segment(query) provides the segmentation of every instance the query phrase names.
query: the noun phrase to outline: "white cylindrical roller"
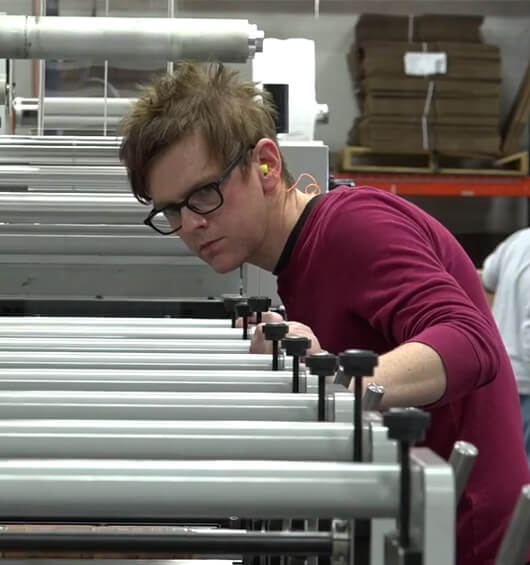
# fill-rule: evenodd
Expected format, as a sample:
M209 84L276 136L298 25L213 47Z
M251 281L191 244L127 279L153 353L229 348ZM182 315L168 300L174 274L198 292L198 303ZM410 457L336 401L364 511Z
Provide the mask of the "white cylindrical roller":
M104 127L105 115L105 103L107 115L107 131L116 132L124 115L131 107L137 99L133 98L105 98L89 97L49 97L44 99L44 129L102 131ZM14 126L14 131L17 135L26 134L36 131L38 114L38 98L29 98L15 97L12 102L11 111L11 119ZM327 104L316 104L316 121L320 123L328 123L329 109Z
M0 192L0 206L3 216L2 221L13 224L40 223L70 225L130 225L143 227L143 221L148 213L148 208L137 201L132 194L122 193L116 194L75 192L71 193L59 192Z
M299 422L241 421L148 421L52 420L0 420L0 451L3 458L138 459L176 459L180 460L223 459L263 459L264 455L274 460L323 461L353 461L353 426L347 424Z
M225 353L230 354L249 353L250 342L246 340L229 339L221 340L212 339L200 340L184 339L180 340L170 339L135 339L84 337L80 338L66 337L0 337L0 351L34 351L61 352L65 351L80 352L108 352L125 353L129 352L144 353Z
M129 352L124 353L100 352L96 355L88 352L0 352L0 368L47 368L128 369L167 369L190 370L202 369L229 370L272 370L272 356L263 354L154 354ZM292 369L292 358L280 355L279 362L279 370Z
M70 190L90 192L108 192L113 191L130 193L129 184L124 167L108 165L104 166L68 165L20 165L0 165L0 187L10 188L17 187L27 188L31 190L46 190L50 191L65 190Z
M132 325L104 325L100 326L96 324L84 325L66 325L62 324L52 325L40 325L36 324L20 325L12 325L8 323L0 325L0 336L4 337L35 338L72 338L76 337L81 338L146 339L199 340L242 340L243 329L226 327L187 327L183 326L171 327ZM253 328L249 328L249 336L253 335Z
M231 320L227 319L191 318L173 318L129 317L77 317L33 316L5 316L0 318L0 327L15 326L40 327L43 326L80 326L87 327L92 326L99 327L122 326L129 327L134 325L136 327L160 327L164 328L173 327L195 327L218 328L230 328Z
M119 165L119 156L120 138L110 136L106 137L90 136L24 136L18 135L0 136L0 163L5 164L50 165L65 165L69 164L84 165Z
M292 373L288 371L211 371L192 370L183 371L159 369L155 370L85 369L65 369L57 368L15 369L0 369L0 390L53 391L134 391L173 392L249 392L288 393L292 392ZM301 391L316 392L316 378L311 375L306 375L304 371L301 377Z
M119 60L160 63L185 59L205 60L214 59L229 62L246 62L257 51L262 51L263 33L246 20L169 18L63 17L4 16L0 19L0 54L7 59L89 59L93 61Z
M63 419L96 420L205 420L294 421L317 422L317 394L247 393L169 393L114 391L0 391L0 419ZM334 414L329 414L330 420L334 420Z
M0 520L23 519L27 522L42 520L64 521L147 520L167 521L182 518L219 518L229 516L248 518L276 518L280 516L295 516L300 518L367 517L396 517L398 512L399 466L395 464L366 464L315 462L229 461L157 461L33 460L0 460Z
M106 113L106 124L108 129L116 131L125 113L129 110L136 99L130 98L112 98L72 97L68 98L62 97L49 97L44 99L44 129L75 130L90 130L103 131ZM13 133L28 133L36 130L39 104L38 98L23 98L17 97L13 100L11 111L15 129Z

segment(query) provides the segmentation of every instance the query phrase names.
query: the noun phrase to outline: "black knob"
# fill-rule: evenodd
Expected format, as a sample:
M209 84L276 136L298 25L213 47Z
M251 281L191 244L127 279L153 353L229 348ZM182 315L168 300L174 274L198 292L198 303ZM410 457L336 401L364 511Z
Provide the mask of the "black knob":
M309 369L311 374L314 374L318 376L318 421L327 421L326 410L326 377L335 374L338 364L338 360L336 356L330 353L324 352L320 352L306 357L306 365Z
M411 445L424 439L426 430L429 426L431 417L429 413L416 408L393 408L384 413L383 418L383 423L388 429L388 437L395 440L408 442Z
M248 327L249 323L248 318L251 312L249 306L247 302L240 302L235 305L235 311L238 316L243 318L243 328L242 339L247 340L248 338Z
M281 322L272 322L264 324L263 331L265 339L272 341L273 352L272 363L272 370L277 371L279 368L279 341L283 339L287 335L289 328L288 324Z
M223 294L221 297L223 300L225 311L231 315L231 327L235 329L236 323L236 317L235 306L239 303L245 299L242 295L234 294Z
M279 341L283 339L287 335L289 328L287 324L283 322L272 322L264 324L263 329L264 336L266 340L273 341Z
M240 302L235 305L235 310L238 316L243 318L247 318L251 315L251 310L247 302Z
M416 408L392 408L383 415L383 423L388 429L388 437L398 441L400 469L400 494L399 517L399 545L402 552L412 554L407 562L411 562L413 558L410 539L410 522L411 506L410 497L411 489L410 446L418 441L423 440L430 421L430 414Z
M311 346L311 340L303 336L288 336L281 340L282 346L285 350L287 354L291 356L300 357L305 356L306 352Z
M330 353L325 352L321 352L306 357L305 362L306 365L309 369L311 374L322 376L327 376L334 375L338 366L338 361L336 356Z
M300 357L305 356L306 352L311 346L311 340L302 336L286 336L281 343L287 354L293 357L293 393L299 393L300 389L299 383L300 365Z
M340 364L342 367L346 376L372 376L377 365L378 361L378 355L372 351L366 350L349 349L340 354L339 359Z
M271 299L267 297L254 296L248 298L248 303L250 307L252 312L258 313L267 312L271 304Z
M231 314L235 312L235 308L236 304L240 303L245 300L244 296L236 294L225 294L221 296L223 301L224 305L226 311Z

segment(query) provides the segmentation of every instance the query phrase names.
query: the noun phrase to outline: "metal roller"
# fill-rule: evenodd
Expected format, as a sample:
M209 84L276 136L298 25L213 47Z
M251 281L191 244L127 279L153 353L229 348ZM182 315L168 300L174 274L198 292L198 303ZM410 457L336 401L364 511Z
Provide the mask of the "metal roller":
M9 188L27 188L35 190L46 190L50 191L65 190L73 190L91 192L108 192L113 191L127 193L131 192L125 169L120 166L107 165L103 166L69 165L0 165L0 187Z
M20 325L13 325L9 323L0 323L0 336L4 337L31 338L54 338L58 339L65 338L102 338L127 339L131 338L142 339L202 340L242 340L242 330L237 328L223 327L184 327L136 326L124 324L119 326L107 325L98 326L97 324L87 325L40 325L36 324ZM249 329L249 336L253 334L253 329Z
M0 224L0 255L5 263L9 263L13 258L26 260L33 265L41 263L78 264L86 265L103 264L112 260L121 264L158 266L163 265L169 268L177 260L180 265L199 265L200 259L193 257L180 238L157 237L154 231L142 225L51 225L44 223L40 225L30 224ZM40 218L45 222L47 218Z
M280 516L295 516L300 518L367 517L396 517L398 509L398 494L399 466L395 464L366 464L313 462L229 461L169 461L69 460L4 460L0 460L0 517L1 521L18 520L30 521L53 520L84 522L95 520L171 521L182 517L203 519L222 518L233 515L245 518L276 518Z
M60 97L49 97L44 99L44 129L75 130L95 130L102 131L106 122L108 129L115 131L119 125L122 118L136 100L132 98L100 98L72 97L68 98ZM39 104L38 98L27 98L15 97L11 105L12 121L15 125L16 134L36 131L38 124L37 120Z
M116 132L123 117L137 99L133 98L114 98L80 97L49 97L44 99L44 112L43 121L45 130L64 130L103 131L106 124L107 131ZM38 114L39 102L37 98L29 98L15 97L11 105L11 122L15 125L12 133L21 134L30 133L38 129ZM329 112L327 104L319 104L316 121L320 123L328 123Z
M134 225L143 226L143 220L147 214L148 209L137 201L132 194L120 193L92 193L74 192L70 193L60 192L7 192L0 192L0 205L3 215L3 221L13 224L38 223L56 224L97 225L107 224L116 225ZM3 171L12 166L0 166L0 178ZM15 184L19 181L13 180Z
M124 353L100 352L96 357L93 353L81 352L0 352L0 369L13 368L58 368L117 369L160 369L195 370L272 370L272 356L264 354L172 354ZM292 359L280 354L279 363L279 370L292 370Z
M42 351L53 352L60 352L64 351L81 352L88 351L125 353L129 352L146 353L214 353L241 354L249 352L250 342L246 340L227 339L223 340L210 339L206 340L199 340L185 339L181 340L169 339L160 340L156 339L142 339L104 338L90 337L86 338L50 337L0 337L0 351L27 351L38 352Z
M112 136L27 136L17 135L0 136L0 164L47 165L120 165L119 156L120 138Z
M87 327L91 326L100 327L116 326L129 327L133 325L136 327L196 327L219 328L230 328L231 323L231 319L187 318L161 318L139 317L81 317L29 316L5 316L0 318L0 327L23 326L33 327L50 326L80 326Z
M4 14L0 21L0 57L11 59L89 59L93 61L117 60L160 63L185 59L206 60L213 59L229 62L245 62L257 52L262 51L263 33L246 20L172 18L56 17L10 16Z
M280 422L226 421L207 422L203 421L153 421L0 420L0 451L5 458L136 459L176 459L180 460L229 459L262 460L265 453L269 459L307 461L352 461L353 430L352 424Z
M314 422L318 421L318 398L316 394L248 393L190 393L110 391L0 391L0 419L69 419L92 420L96 419L113 420L214 420L289 421ZM352 422L352 411L351 394L336 394L332 400L328 416L332 422L335 418L335 413L341 417L339 421Z
M168 370L160 369L156 370L82 369L42 369L18 369L0 369L0 390L28 390L50 391L54 390L71 391L132 391L171 392L243 392L288 393L292 392L292 374L288 371L203 371L199 370L189 371ZM311 375L304 375L301 379L302 391L316 393L316 379Z

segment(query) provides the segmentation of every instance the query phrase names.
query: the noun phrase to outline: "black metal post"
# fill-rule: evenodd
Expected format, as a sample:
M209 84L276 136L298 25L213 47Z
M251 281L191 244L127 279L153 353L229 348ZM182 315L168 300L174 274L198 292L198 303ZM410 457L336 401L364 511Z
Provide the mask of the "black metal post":
M293 392L295 393L299 393L299 374L300 368L299 361L299 357L295 355L294 357L293 355Z
M354 376L354 462L362 462L363 458L362 439L362 430L363 426L362 419L362 377Z
M273 340L272 343L273 352L272 353L273 356L272 361L272 370L274 371L278 371L279 367L279 361L278 363L279 355L279 343L277 340Z
M400 546L406 548L410 548L410 461L409 457L410 445L407 441L403 440L399 442L400 460L400 502L399 519L400 527L399 531L400 541Z
M319 375L318 378L318 421L326 421L326 396L325 392L326 382L326 377L323 375Z

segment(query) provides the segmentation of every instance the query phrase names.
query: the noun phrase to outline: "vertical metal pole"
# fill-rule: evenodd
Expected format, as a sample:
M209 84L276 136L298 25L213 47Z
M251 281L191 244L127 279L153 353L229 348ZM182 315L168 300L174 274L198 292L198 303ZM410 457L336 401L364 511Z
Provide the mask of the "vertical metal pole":
M173 18L175 17L175 0L168 0L168 18L172 19ZM167 72L168 74L172 74L174 69L174 62L172 61L168 61L167 64Z
M363 457L362 448L362 428L363 424L362 415L362 377L354 375L354 449L354 462L362 462Z
M108 125L108 109L107 105L108 101L107 102L108 96L108 60L105 60L104 65L104 118L103 135L107 137ZM105 0L105 17L109 17L109 0Z
M298 355L294 355L293 358L293 393L299 393L299 359Z
M273 352L272 355L273 355L272 362L272 370L274 371L278 371L278 367L279 347L279 343L277 340L273 340L272 343Z
M243 340L247 340L248 338L248 318L247 316L243 316Z
M318 420L322 422L327 420L326 415L326 397L325 390L326 380L326 376L322 375L318 375Z
M399 533L400 539L400 546L405 549L410 548L410 464L409 455L410 447L408 441L402 440L399 445L401 470L400 473L400 485L401 483L400 494L401 499L400 502L399 519L400 525Z
M44 112L45 84L46 61L42 59L39 62L39 74L38 97L39 101L38 105L37 126L37 135L41 136L44 132ZM40 0L39 15L43 18L46 14L46 0Z

